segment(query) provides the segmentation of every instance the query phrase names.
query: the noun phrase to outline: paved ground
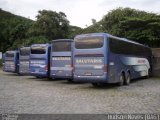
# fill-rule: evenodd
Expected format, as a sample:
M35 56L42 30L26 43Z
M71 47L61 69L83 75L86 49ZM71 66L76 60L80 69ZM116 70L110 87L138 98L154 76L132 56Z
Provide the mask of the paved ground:
M138 80L134 82L129 86L119 87L115 85L108 85L104 87L100 88L96 88L89 84L77 84L69 83L64 80L58 80L36 79L31 76L19 76L15 74L9 73L5 73L0 70L0 113L35 113L33 114L42 113L160 113L160 78L155 78L142 80Z

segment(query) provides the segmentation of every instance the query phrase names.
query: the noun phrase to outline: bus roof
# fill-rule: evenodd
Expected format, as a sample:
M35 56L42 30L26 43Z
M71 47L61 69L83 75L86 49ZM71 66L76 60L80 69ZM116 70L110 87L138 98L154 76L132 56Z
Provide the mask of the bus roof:
M134 41L126 39L127 38L123 38L117 37L107 33L90 33L86 34L82 34L75 36L75 38L84 37L89 37L100 36L104 36L105 35L111 38L117 39L120 40L131 43L145 47L149 48L149 47Z
M75 38L82 37L90 37L99 36L103 36L107 34L108 33L87 33L89 34L84 34L76 35Z
M6 53L14 53L18 51L15 50L9 50L11 51L6 51Z
M35 46L43 46L41 47L49 46L49 44L34 44L30 45L34 47Z
M61 41L66 42L73 42L73 39L58 39L50 41L53 42L63 42Z
M107 34L108 36L109 37L123 41L127 42L138 45L148 48L150 47L147 46L134 41L124 38L117 37L109 34Z
M19 49L26 49L26 48L30 49L30 47L22 47Z

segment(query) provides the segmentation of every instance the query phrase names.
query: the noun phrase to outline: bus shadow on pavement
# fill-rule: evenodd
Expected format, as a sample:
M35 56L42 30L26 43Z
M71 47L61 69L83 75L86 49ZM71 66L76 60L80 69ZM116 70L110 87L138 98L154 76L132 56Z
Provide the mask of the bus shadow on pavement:
M144 78L138 78L136 79L131 80L130 85L129 85L125 85L119 86L118 83L103 83L99 85L96 86L92 85L91 85L86 88L97 89L111 89L118 88L116 89L124 87L131 87L129 86L133 84L139 83L137 82L148 80Z
M54 79L46 78L41 78L33 77L29 77L31 78L26 78L28 79L38 81L54 81L52 82L56 81L60 81L58 79Z
M130 83L131 84L138 83L136 82L144 81L149 79L151 78L146 79L148 78L143 77L142 78L132 79Z
M82 82L77 82L65 80L60 82L62 83L60 84L71 85L75 85L78 84L76 85L82 84L86 84Z
M89 86L90 88L95 89L111 89L120 87L116 84L112 83L113 84L105 83L103 84L101 84L97 86L92 86L94 85Z
M5 76L20 76L18 74L14 73L4 73Z

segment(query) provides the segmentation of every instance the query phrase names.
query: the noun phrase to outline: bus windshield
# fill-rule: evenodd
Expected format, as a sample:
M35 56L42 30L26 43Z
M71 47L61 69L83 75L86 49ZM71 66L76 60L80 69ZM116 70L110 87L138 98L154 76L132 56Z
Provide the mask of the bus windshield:
M7 53L6 52L5 57L14 57L14 53Z
M80 49L86 49L97 48L101 48L103 46L104 38L105 37L84 37L86 38L82 37L84 38L76 38L75 41L75 48Z
M62 41L64 42L60 41L62 42L53 42L53 47L52 51L58 52L65 51L71 51L71 42L66 42Z
M45 54L46 52L46 45L45 47L43 46L35 46L31 47L31 54Z
M23 56L28 56L30 53L30 48L21 48L20 51L20 55Z

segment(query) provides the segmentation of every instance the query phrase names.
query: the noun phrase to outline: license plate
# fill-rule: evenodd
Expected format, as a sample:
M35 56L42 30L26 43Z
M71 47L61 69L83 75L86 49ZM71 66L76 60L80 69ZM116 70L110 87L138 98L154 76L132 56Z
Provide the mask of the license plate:
M64 71L60 70L57 72L61 73Z
M93 74L89 72L86 72L85 75L87 76L91 76Z
M39 69L35 69L35 72L39 72Z

